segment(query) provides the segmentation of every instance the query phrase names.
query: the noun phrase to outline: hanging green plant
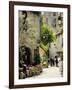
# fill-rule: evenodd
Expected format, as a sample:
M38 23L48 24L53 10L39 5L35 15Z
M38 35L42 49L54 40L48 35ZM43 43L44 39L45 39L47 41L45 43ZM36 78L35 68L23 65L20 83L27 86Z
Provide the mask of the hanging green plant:
M56 38L56 37L54 33L50 27L45 24L43 24L41 28L41 40L44 45L48 45L47 44L52 42L57 39Z

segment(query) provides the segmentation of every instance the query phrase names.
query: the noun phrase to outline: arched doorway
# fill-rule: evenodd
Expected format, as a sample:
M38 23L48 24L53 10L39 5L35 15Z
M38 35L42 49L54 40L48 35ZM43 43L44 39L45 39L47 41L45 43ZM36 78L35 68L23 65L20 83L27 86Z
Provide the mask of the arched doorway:
M26 47L25 48L25 53L26 51L24 60L26 65L32 64L31 63L31 52L30 48Z
M25 46L21 46L19 49L19 61L22 60L24 61L24 65L25 63L28 67L29 64L31 64L31 52L30 48Z

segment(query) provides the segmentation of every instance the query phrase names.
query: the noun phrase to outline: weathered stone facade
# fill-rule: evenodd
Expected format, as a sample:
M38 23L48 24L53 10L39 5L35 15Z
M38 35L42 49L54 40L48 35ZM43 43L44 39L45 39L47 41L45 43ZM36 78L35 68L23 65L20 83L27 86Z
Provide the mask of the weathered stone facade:
M63 25L59 25L59 23L63 24L63 13L53 12L44 12L42 13L43 19L43 23L44 23L51 27L52 31L56 34L57 38L56 41L51 43L50 46L49 50L50 56L50 58L54 58L59 52L63 53ZM58 20L59 16L60 16L62 20L60 21Z
M20 29L19 32L20 30L19 39L19 45L21 46L25 46L29 48L30 48L32 57L32 61L34 58L34 51L37 47L38 45L38 41L40 38L40 13L39 12L35 13L37 12L29 12L28 10L27 15L26 21L27 25L27 31L23 30L23 20L24 14L23 16L22 11L19 11L19 26L20 24L19 29Z
M23 20L24 14L23 16L22 11L19 11L19 32L20 30L19 37L19 45L22 46L22 45L27 47L30 48L32 57L32 61L34 58L34 50L37 48L38 44L38 40L40 40L40 31L41 27L40 29L41 25L41 21L40 23L41 19L42 16L42 19L43 23L44 23L51 27L52 31L56 34L57 38L56 41L50 44L49 53L50 53L50 57L53 58L59 53L57 52L63 52L63 25L61 26L60 27L58 19L60 15L61 17L63 19L63 13L53 12L35 12L27 11L27 16L26 21L27 27L27 31L23 30L23 26L24 28L23 24ZM64 21L62 19L62 22Z

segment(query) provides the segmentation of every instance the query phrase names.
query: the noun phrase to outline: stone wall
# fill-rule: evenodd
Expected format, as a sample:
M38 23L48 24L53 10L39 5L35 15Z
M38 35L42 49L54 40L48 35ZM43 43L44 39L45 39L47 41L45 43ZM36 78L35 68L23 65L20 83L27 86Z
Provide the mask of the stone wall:
M20 24L19 28L20 30L18 31L20 31L19 38L19 45L21 46L25 46L31 49L32 57L32 61L34 58L34 49L36 49L38 44L37 42L40 38L40 13L38 13L27 11L27 16L26 20L27 24L27 31L23 30L23 24L22 26L23 21L23 17L24 17L21 10L20 12L19 10L19 26ZM22 28L20 28L20 27L21 27Z
M63 13L53 12L43 12L42 15L43 19L43 23L44 23L51 27L51 28L56 35L57 36L57 40L56 41L51 43L50 46L49 51L51 59L52 58L54 58L57 54L57 52L63 52L63 48L62 44L63 40L63 34L62 36L63 32L63 26L59 26L58 19L58 18L61 14L62 20L63 18ZM62 21L63 23L63 20Z

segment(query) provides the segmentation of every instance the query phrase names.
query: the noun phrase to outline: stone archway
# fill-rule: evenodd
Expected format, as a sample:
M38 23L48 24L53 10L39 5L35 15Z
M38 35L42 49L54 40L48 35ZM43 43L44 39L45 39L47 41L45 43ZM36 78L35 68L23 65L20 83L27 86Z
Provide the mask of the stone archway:
M19 49L19 59L24 61L24 64L28 65L27 66L31 64L31 49L30 48L25 46L21 46Z

